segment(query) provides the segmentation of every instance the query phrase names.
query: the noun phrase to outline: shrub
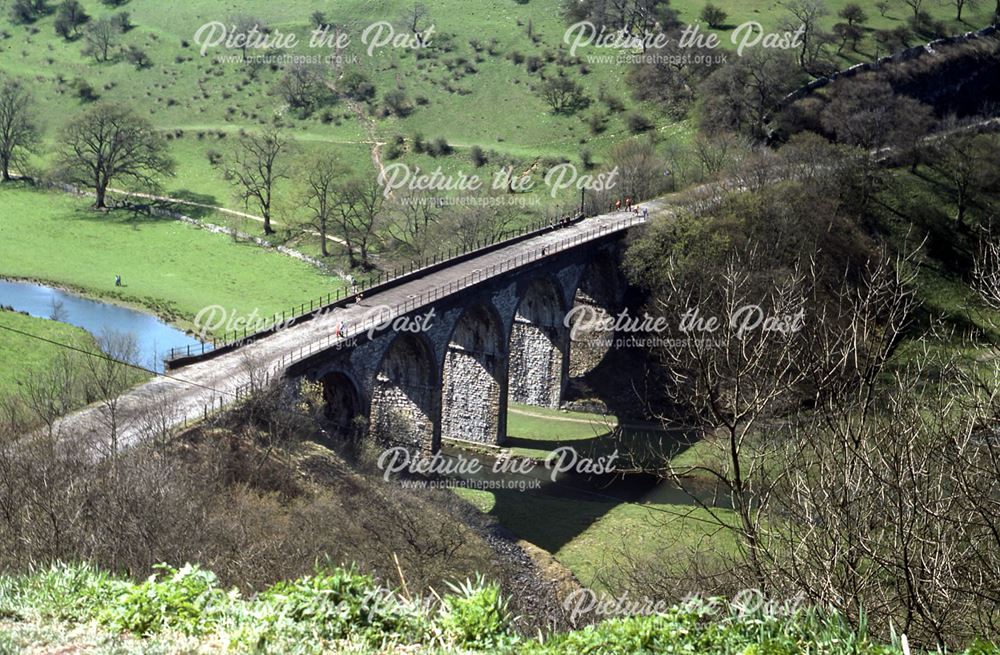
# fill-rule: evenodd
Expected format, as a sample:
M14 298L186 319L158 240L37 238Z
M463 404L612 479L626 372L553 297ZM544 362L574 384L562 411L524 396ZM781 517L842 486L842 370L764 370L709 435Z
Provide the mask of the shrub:
M394 142L388 145L385 151L385 155L388 160L395 160L399 158L403 153L403 149L402 145Z
M636 111L634 111L628 114L626 121L628 128L632 133L637 134L647 131L653 128L654 124L650 119L641 113Z
M594 134L601 134L606 128L607 117L599 113L593 113L585 120L590 130Z
M514 639L510 631L511 621L506 601L502 598L499 586L494 583L487 583L482 576L477 575L475 581L467 580L459 585L448 584L455 595L448 595L444 597L439 621L439 625L443 633L450 642L469 648L498 648L509 643Z
M120 33L125 33L131 30L134 26L131 21L130 13L126 11L122 11L113 15L111 19L113 25Z
M487 163L488 159L485 153L481 147L477 145L473 145L470 151L470 156L473 163L477 168L482 166Z
M201 635L211 631L215 626L228 599L227 595L216 587L216 574L188 564L180 569L161 564L154 566L170 577L158 581L155 573L141 584L128 586L99 613L98 620L109 628L118 632L128 631L143 636L157 633L165 629L175 630L187 635Z
M395 115L399 117L404 117L412 112L412 108L404 91L398 89L385 93L383 100L384 106L387 113Z
M143 69L151 66L151 61L145 51L141 48L131 44L124 52L124 56L127 61L136 67L136 69Z
M435 157L440 156L444 156L452 153L453 149L444 137L438 137L430 144L429 144L427 149L428 153Z
M351 98L362 102L366 102L374 98L376 90L374 85L368 77L362 72L357 70L353 70L346 73L340 81L340 87L343 93Z
M88 102L92 102L98 99L99 97L94 88L88 81L82 78L77 78L74 82L74 87L78 97L81 101Z
M728 15L723 9L711 3L707 3L703 8L700 15L701 19L707 23L712 29L718 29L723 26Z
M424 141L422 134L418 132L412 136L413 149L415 153L421 154L427 151L427 145Z

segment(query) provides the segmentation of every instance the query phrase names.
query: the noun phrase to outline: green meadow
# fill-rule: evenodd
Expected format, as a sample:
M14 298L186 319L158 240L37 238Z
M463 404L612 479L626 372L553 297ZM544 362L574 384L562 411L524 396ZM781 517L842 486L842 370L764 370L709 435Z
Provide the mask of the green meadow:
M4 207L0 227L8 237L0 241L0 276L34 279L79 291L91 297L144 308L185 327L191 327L194 317L205 306L220 305L244 317L255 311L262 317L290 308L291 303L331 293L343 284L339 279L324 275L312 265L255 245L236 242L226 235L214 234L177 220L139 216L122 212L96 212L90 209L86 199L22 188L0 187L0 206ZM125 286L114 287L115 275L121 275Z
M36 318L19 313L0 309L0 383L0 398L16 393L21 383L33 373L45 370L55 361L64 350L59 346L20 333L29 333L49 341L81 348L94 347L95 339L83 329L63 323L41 318Z

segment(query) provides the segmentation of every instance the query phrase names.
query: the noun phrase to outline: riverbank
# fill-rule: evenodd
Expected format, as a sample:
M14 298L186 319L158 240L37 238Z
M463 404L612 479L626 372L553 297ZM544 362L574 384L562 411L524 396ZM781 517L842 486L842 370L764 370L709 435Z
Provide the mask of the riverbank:
M0 276L9 279L34 281L92 299L146 311L187 331L195 327L195 317L206 307L221 306L229 317L266 316L343 287L342 281L326 276L307 263L175 220L117 212L94 212L83 199L15 184L0 186L0 202L5 209L0 228L9 236L0 243ZM115 277L121 275L123 287L115 287ZM212 331L222 334L224 325Z
M84 349L96 347L96 340L84 329L47 319L31 317L25 314L0 307L0 392L0 398L16 393L27 379L36 372L49 369L65 349L50 342L57 342ZM30 337L25 334L30 334L40 338Z

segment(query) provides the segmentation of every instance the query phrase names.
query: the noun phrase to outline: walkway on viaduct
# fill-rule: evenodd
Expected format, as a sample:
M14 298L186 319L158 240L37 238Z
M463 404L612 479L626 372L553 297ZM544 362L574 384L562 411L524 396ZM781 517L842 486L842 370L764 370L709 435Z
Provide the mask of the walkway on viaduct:
M624 288L618 268L622 236L643 219L625 211L587 219L456 263L363 298L359 304L336 309L204 361L195 362L132 389L118 399L115 418L117 441L121 446L186 423L240 400L254 379L305 378L324 383L330 418L344 427L357 415L366 416L369 431L382 439L434 449L444 437L497 445L504 434L508 401L543 406L557 406L571 370L571 343L563 319L573 305L591 304L597 312L613 312ZM92 405L59 421L59 434L100 444L108 439L107 409ZM406 321L412 332L383 325L391 315L422 319ZM644 202L652 217L669 212L664 201ZM337 325L346 325L346 334L337 335Z

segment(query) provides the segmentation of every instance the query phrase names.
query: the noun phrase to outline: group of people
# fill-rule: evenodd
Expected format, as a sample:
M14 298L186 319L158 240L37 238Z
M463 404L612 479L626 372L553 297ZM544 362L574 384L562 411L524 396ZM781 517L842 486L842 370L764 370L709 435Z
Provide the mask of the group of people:
M648 208L639 206L638 204L633 204L631 197L625 197L624 202L620 199L616 201L609 206L609 211L621 211L624 203L625 211L638 215L642 215L644 219L648 219Z

